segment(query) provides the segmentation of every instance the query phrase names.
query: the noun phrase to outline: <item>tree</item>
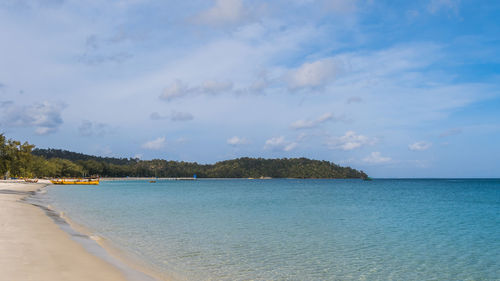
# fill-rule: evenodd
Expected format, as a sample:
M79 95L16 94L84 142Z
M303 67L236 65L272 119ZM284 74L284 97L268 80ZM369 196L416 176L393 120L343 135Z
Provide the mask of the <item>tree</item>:
M24 177L31 176L32 167L33 163L33 157L31 153L34 147L35 146L26 142L22 144L18 141L10 139L7 140L3 134L0 134L0 171L1 175L9 174L16 177Z

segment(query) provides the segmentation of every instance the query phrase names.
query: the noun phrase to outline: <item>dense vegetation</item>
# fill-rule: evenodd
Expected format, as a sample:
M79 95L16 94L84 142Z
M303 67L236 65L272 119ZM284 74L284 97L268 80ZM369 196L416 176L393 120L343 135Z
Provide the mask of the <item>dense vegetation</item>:
M214 164L202 164L180 161L170 161L158 159L146 160L92 156L58 149L34 149L33 145L12 140L8 140L0 133L0 175L16 177L73 177L90 176L113 177L192 177L195 173L198 177L209 178L246 178L250 177L297 178L367 178L366 173L347 167L342 167L327 161L310 160L305 158L283 159L243 158L218 162Z

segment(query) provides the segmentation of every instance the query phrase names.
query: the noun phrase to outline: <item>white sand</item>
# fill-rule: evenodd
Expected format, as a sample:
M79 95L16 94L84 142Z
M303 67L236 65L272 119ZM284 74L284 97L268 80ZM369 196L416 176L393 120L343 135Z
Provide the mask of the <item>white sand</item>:
M42 280L105 280L110 281L127 279L123 272L108 262L88 252L83 246L71 239L70 235L62 230L52 219L47 216L43 210L20 200L31 192L43 187L43 183L33 184L6 182L0 181L0 280Z

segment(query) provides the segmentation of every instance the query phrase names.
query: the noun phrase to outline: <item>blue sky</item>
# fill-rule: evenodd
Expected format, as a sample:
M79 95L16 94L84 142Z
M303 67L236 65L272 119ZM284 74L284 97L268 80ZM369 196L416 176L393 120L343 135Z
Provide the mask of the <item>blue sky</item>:
M500 36L500 3L495 1L426 0L422 1L332 0L247 1L239 0L167 1L130 0L100 1L44 0L0 0L0 129L10 138L26 140L40 147L51 147L104 156L158 158L209 163L243 156L272 158L303 157L326 160L360 169L376 177L500 177Z

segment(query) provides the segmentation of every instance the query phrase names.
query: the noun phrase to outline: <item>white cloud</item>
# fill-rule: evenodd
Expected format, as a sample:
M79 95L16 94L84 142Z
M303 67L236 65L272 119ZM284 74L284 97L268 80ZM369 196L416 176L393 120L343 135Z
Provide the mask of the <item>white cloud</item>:
M290 151L296 148L298 144L296 142L292 142L288 144L282 149L285 151Z
M78 131L81 136L93 136L91 135L103 136L108 133L112 132L112 128L108 125L104 123L96 122L92 122L88 120L83 120L81 124L78 128Z
M202 93L216 94L229 91L234 87L232 83L233 82L208 80L203 83L200 89Z
M234 146L246 144L248 143L247 139L238 137L239 136L233 136L227 140L227 144Z
M412 144L411 144L408 146L409 150L414 151L424 151L430 148L432 145L431 143L423 141L418 141L420 142L416 142Z
M347 24L320 11L327 0L299 0L304 3L299 14L292 5L278 9L285 2L271 2L273 17L253 24L252 29L246 24L234 29L209 30L202 26L185 26L185 19L197 13L185 8L206 7L215 9L216 0L209 0L197 5L181 1L158 5L147 1L148 7L115 11L109 8L110 4L90 4L92 9L74 9L87 6L70 0L64 11L24 18L8 12L2 18L2 27L12 38L0 48L11 55L4 57L1 79L8 87L0 89L0 98L21 101L50 99L67 101L72 109L63 111L69 141L83 117L121 125L123 132L136 131L153 138L144 140L137 145L162 135L150 135L159 128L142 121L154 110L168 117L172 109L194 113L203 124L176 129L172 128L173 140L168 139L169 146L180 133L194 140L192 145L179 149L173 157L204 161L210 161L223 153L225 138L217 145L200 153L195 143L237 128L258 128L244 136L253 139L261 139L260 150L268 137L282 135L311 150L308 155L324 155L326 147L317 147L324 136L304 140L286 135L286 127L298 119L313 120L324 111L338 113L349 107L349 117L356 122L352 129L340 124L332 136L340 136L349 129L371 136L376 127L377 134L395 141L405 139L408 131L423 123L434 125L444 122L424 122L428 120L446 120L452 128L460 125L456 115L447 114L479 100L487 93L498 92L498 84L491 79L466 80L485 82L464 84L453 77L449 67L441 68L461 60L468 60L474 55L467 53L466 58L449 46L463 43L454 40L442 45L417 43L401 38L388 45L371 47L370 42L381 30L375 32L360 23L366 15L363 6L358 18ZM85 65L75 65L70 58L84 49L86 37L94 33L104 40L121 29L120 25L151 35L139 45L127 41L107 46L98 46L103 55L129 51L134 52L134 59L126 61L122 66L103 65L91 70ZM222 95L213 99L195 99L191 102L167 107L167 111L157 110L159 100L150 97L148 93L160 94L176 77L186 82L164 90L165 100L174 101L195 96L202 92L204 80L217 81L226 79L234 83L233 92L243 88L265 89L267 95L235 97ZM334 67L333 78L303 79L294 85L304 90L289 95L289 87L284 79L291 67L315 68L311 64L334 53L333 60L342 62L340 76ZM150 7L146 25L133 25L134 13ZM225 20L221 22L236 24L247 22L245 13L238 7L235 12L241 20ZM353 149L361 143L353 141L340 145L335 141L335 149ZM345 1L328 1L339 11L346 10ZM345 103L351 97L359 97L364 102L349 106ZM169 29L161 25L148 25L168 19ZM92 17L95 11L114 16ZM49 133L49 127L40 127L37 133ZM405 149L410 142L404 142L393 145ZM242 0L244 10L254 2ZM255 79L262 70L266 72L264 79ZM305 95L312 88L321 95ZM442 128L428 128L438 136ZM396 12L403 18L406 6ZM131 142L125 137L122 150ZM248 154L263 153L249 148ZM14 94L22 87L25 95ZM424 14L431 0L424 2ZM64 45L59 42L56 38L64 38ZM351 48L360 44L367 48ZM317 130L294 131L312 133ZM67 28L55 28L63 23ZM41 48L27 48L37 44ZM54 143L65 141L54 138ZM206 144L218 143L213 139ZM57 79L61 83L49 83ZM90 47L96 43L89 40Z
M180 80L176 80L164 89L162 95L161 93L160 98L166 101L170 101L177 98L183 97L193 92L193 89L191 89L184 83Z
M157 150L161 149L165 146L166 142L166 141L165 137L160 137L158 138L147 142L142 145L142 148L153 150Z
M281 137L274 137L270 139L266 140L264 148L266 149L279 150L286 151L290 151L296 148L298 144L295 142L291 142L286 140L284 136L279 136Z
M344 100L354 96L362 98L363 103L357 105L356 110L350 113L353 119L358 123L365 127L369 124L384 124L385 128L404 126L411 124L417 124L423 121L447 118L452 110L465 107L473 102L485 99L495 95L492 85L477 83L458 84L449 82L451 77L442 74L428 73L427 68L437 61L441 61L445 55L440 46L433 44L411 44L409 45L402 45L379 51L364 53L345 53L335 57L346 65L346 71L331 84L326 87L324 92L329 94L329 101L335 103L340 97ZM386 100L392 100L388 104Z
M57 130L55 128L45 127L37 127L34 132L38 135L45 135L56 132Z
M237 23L243 20L246 16L244 6L242 0L215 0L215 4L210 8L202 12L196 17L195 21L199 23L213 25L217 25L232 24Z
M342 117L336 117L331 113L326 113L313 120L298 120L294 122L290 125L291 128L296 129L303 129L314 128L318 126L323 123L330 121L339 121L345 119Z
M250 92L255 93L261 93L267 88L270 86L270 81L265 76L261 76L263 77L260 77L253 82L252 83L248 89Z
M363 159L363 163L364 162L372 164L378 164L387 163L392 161L392 158L390 157L383 157L380 152L372 152L371 154Z
M298 120L294 122L289 126L294 129L299 129L312 128L316 126L317 125L315 121L316 120Z
M289 72L287 78L289 88L292 89L311 88L320 87L325 85L330 81L334 80L339 71L339 67L338 62L336 62L331 58L327 58L311 62L307 62L303 64L299 67Z
M214 95L231 91L233 88L233 83L229 81L207 80L203 82L200 86L196 87L191 87L187 85L187 84L180 80L176 80L164 89L162 94L160 95L159 98L168 102L176 99L188 96L195 96L199 95L208 94Z
M331 137L326 141L326 145L331 149L352 150L367 145L372 145L376 143L376 139L361 135L356 134L354 131L347 131L344 136L336 137Z
M300 142L302 141L309 137L309 135L304 132L303 132L299 134L296 139L298 139L296 140Z
M53 104L46 101L45 102L37 103L33 105L19 106L11 102L4 102L3 109L0 113L0 120L3 126L16 127L33 127L36 134L41 135L45 135L56 132L63 122L61 115L62 110L67 106L60 104Z
M133 55L129 53L120 53L105 55L95 55L87 53L84 54L78 57L78 61L90 65L95 65L107 63L115 63L119 64L124 62L130 59L134 56Z
M266 140L265 145L268 147L272 147L282 145L285 141L284 135L279 137L274 137L270 139Z
M150 119L155 120L165 120L167 119L175 122L178 121L189 121L194 119L194 116L190 113L186 112L182 112L172 111L173 112L169 115L163 115L157 112L155 112L151 113L150 118Z

